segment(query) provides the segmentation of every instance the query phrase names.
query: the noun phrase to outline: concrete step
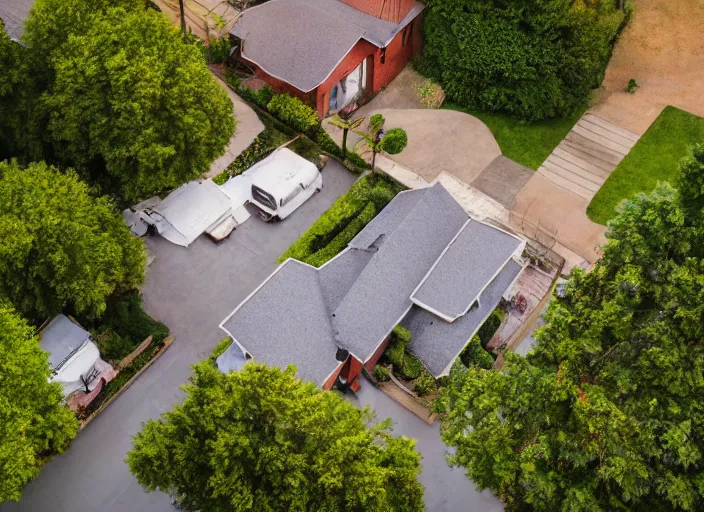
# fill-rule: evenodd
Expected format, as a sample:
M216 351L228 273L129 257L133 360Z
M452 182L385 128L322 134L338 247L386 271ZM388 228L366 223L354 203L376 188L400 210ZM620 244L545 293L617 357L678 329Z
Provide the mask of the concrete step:
M595 194L603 183L603 180L596 182L591 179L586 178L564 167L557 165L553 162L545 161L541 167L546 169L564 178L574 182L584 188L593 191Z
M607 139L626 147L630 149L635 145L636 141L634 141L629 138L625 137L599 125L581 118L576 125L579 126L597 134Z
M563 141L563 143L599 159L617 166L623 158L624 154L618 153L595 142L571 130Z
M559 157L553 153L553 154L542 164L558 173L558 169L563 169L570 173L580 177L599 186L603 184L606 178L600 175L595 174Z
M583 120L591 122L619 135L634 142L638 141L640 137L636 134L628 130L623 129L608 121L600 117L590 113L586 113L582 118Z
M613 169L605 169L601 166L598 164L585 160L558 146L553 152L551 156L558 157L561 159L581 168L604 179L607 179Z
M543 167L541 167L538 171L542 176L559 186L578 195L583 198L590 200L594 196L595 192L579 185L574 182L559 175Z
M598 134L577 124L572 128L571 132L579 134L597 144L607 148L612 151L615 152L623 157L630 151L630 147L613 141L608 138Z
M614 170L617 165L618 164L605 161L585 151L579 149L563 141L554 151L554 153L566 159L573 161L579 165L587 165L591 168L597 168L609 174Z

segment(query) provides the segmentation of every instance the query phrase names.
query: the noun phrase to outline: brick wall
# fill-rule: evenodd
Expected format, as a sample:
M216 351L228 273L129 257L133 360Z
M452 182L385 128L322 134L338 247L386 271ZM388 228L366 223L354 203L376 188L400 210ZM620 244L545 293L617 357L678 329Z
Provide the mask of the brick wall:
M374 368L386 349L391 339L392 333L389 333L387 336L375 351L374 353L364 365L364 368L370 373L372 373Z
M422 40L420 32L421 19L419 15L415 20L396 35L386 48L384 63L381 63L382 51L380 48L376 54L374 64L374 79L373 90L375 94L388 85L403 69L408 62L415 56L419 54L422 44ZM409 39L404 46L404 33L411 34Z

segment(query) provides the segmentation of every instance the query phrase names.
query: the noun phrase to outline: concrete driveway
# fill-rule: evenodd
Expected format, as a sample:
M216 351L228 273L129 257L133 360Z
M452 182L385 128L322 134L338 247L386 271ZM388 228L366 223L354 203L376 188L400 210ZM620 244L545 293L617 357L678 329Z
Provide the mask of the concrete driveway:
M503 510L503 504L489 491L478 491L473 483L467 479L463 468L450 468L447 464L445 458L446 447L440 438L438 421L430 426L419 418L402 407L367 381L363 381L361 391L355 396L348 395L350 401L361 407L368 405L376 412L377 421L390 417L393 423L393 432L397 435L405 435L417 440L417 447L423 456L421 463L423 467L419 480L425 487L424 501L428 512L495 512Z
M217 245L202 235L188 250L158 237L147 238L147 245L157 259L149 268L143 289L145 308L154 316L168 325L176 340L165 354L76 438L67 453L54 459L44 467L39 477L28 486L21 502L2 505L2 511L100 512L173 511L167 497L160 493L145 494L122 461L131 446L131 438L140 428L142 422L157 417L183 398L179 388L191 374L190 366L206 356L225 335L218 327L219 322L276 268L275 259L314 222L337 197L349 189L356 177L332 159L323 171L324 188L289 218L278 224L265 224L255 217L236 230L229 239Z

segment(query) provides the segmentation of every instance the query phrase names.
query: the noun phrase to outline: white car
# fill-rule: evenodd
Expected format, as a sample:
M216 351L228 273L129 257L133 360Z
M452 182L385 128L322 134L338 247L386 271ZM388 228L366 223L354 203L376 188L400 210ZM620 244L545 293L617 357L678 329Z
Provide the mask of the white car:
M266 221L283 220L291 214L315 193L321 190L323 185L321 173L314 164L286 148L280 148L247 171L252 180L250 203L257 208L260 217Z

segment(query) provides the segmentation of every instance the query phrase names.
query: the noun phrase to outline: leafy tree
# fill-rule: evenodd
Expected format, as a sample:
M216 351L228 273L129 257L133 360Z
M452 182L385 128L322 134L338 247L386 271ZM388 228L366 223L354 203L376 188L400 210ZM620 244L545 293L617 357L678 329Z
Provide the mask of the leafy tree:
M142 282L146 257L142 241L134 238L108 199L91 197L86 185L79 181L73 172L61 173L44 163L33 163L23 170L16 162L0 164L0 278L0 294L8 297L18 310L33 318L41 319L55 314L68 305L77 312L99 314L104 310L106 298L115 291L133 288Z
M354 120L345 119L336 114L328 120L329 123L343 130L342 146L341 146L343 158L346 157L347 151L347 139L349 130L353 130L359 127L365 119L364 117Z
M334 392L322 391L312 383L304 383L295 377L295 367L282 370L251 362L238 372L222 375L209 360L195 366L185 402L158 420L148 422L134 439L134 448L126 457L131 470L143 487L149 491L160 489L175 496L183 507L189 510L228 511L316 510L335 511L423 511L422 487L417 480L420 456L414 449L415 440L391 436L388 420L369 426L372 416L368 408L360 410Z
M61 389L58 384L48 382L51 373L46 353L41 350L35 332L13 309L6 301L0 304L0 502L20 499L24 485L38 475L41 466L50 456L63 452L77 432L77 421L72 411L64 405Z
M424 26L425 42L424 53L419 63L420 70L438 81L444 88L449 98L464 106L490 111L505 111L522 118L533 120L567 115L587 100L590 89L599 85L611 52L611 45L622 23L624 14L616 9L613 0L574 1L570 0L428 0Z
M490 488L515 509L525 504L539 511L704 510L704 292L704 197L702 185L702 146L683 163L679 194L668 185L661 185L653 192L626 203L611 224L603 256L590 273L574 270L564 298L553 299L546 316L547 325L538 333L539 344L528 358L507 354L508 365L502 373L477 370L456 373L442 400L448 414L443 426L443 440L458 449L450 461L465 467L469 476L482 488Z
M23 47L10 39L4 28L3 20L0 20L0 160L14 155L17 150L15 140L16 136L15 131L19 120L16 105L18 97L23 86L24 76L22 67L23 53Z
M234 130L231 101L206 68L200 50L195 45L186 45L164 16L154 11L128 11L120 8L110 10L103 16L93 16L87 32L70 37L52 59L55 80L43 102L49 112L48 137L52 144L55 156L64 165L93 171L93 179L98 182L102 177L95 174L103 168L122 192L122 196L131 201L177 186L204 173L214 158L222 153Z

